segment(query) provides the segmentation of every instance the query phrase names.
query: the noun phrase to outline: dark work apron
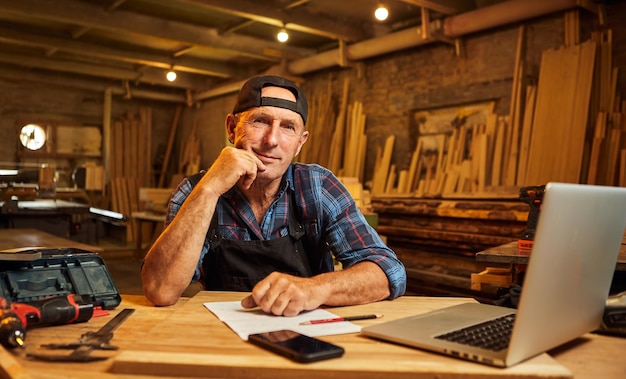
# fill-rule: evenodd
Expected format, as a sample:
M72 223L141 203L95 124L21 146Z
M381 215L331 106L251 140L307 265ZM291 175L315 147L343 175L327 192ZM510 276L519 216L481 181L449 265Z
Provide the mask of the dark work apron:
M302 239L305 234L304 228L297 220L294 209L294 200L290 199L288 207L288 235L277 239L267 240L250 240L252 241L223 239L219 232L217 220L217 213L213 216L209 230L210 249L202 264L203 279L207 290L251 291L255 284L274 271L280 272L302 277L309 277L313 275L307 254L303 246Z

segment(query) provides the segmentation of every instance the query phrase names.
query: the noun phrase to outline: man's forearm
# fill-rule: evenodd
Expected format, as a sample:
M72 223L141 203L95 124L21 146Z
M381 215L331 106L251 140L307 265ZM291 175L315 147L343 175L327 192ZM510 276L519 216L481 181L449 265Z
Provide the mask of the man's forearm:
M324 303L330 306L338 306L356 304L363 304L378 301L389 297L390 293L388 279L383 270L376 264L369 261L364 261L356 264L344 270L321 274L318 279L322 281L328 281L329 296Z
M145 259L142 270L142 281L146 297L157 305L170 305L176 302L179 297L190 283L198 263L208 227L215 208L214 201L203 199L199 194L194 192L187 199L172 222L164 230L148 252Z
M192 243L173 231L176 225L170 225L156 241L147 254L142 269L142 279L144 295L156 305L170 305L175 303L191 280L199 258L200 248L191 247Z

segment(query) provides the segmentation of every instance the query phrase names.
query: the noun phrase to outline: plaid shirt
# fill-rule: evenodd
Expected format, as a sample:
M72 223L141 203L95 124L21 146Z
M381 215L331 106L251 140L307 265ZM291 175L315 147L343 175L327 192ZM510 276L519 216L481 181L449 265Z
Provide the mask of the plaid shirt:
M288 232L288 204L292 191L295 191L296 208L306 231L306 242L318 247L325 246L330 260L330 254L346 268L362 261L372 261L381 267L388 278L390 285L390 299L400 296L406 291L406 271L394 252L385 245L375 231L367 222L347 190L331 172L321 166L295 163L285 172L278 194L259 225L248 202L236 186L220 197L215 212L222 238L236 240L268 240L286 236ZM170 223L193 188L193 184L185 178L174 192L169 203L166 225ZM211 247L207 237L205 241L193 280L200 280L200 268L204 257Z

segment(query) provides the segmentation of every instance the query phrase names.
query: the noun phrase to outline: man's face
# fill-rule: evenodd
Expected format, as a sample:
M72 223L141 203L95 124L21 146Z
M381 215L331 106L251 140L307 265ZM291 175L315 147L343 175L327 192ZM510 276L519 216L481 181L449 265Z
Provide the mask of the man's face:
M302 117L296 112L286 109L270 106L265 106L250 109L240 113L238 123L230 122L227 125L229 136L235 147L247 150L255 154L267 167L266 171L258 173L257 180L275 180L281 178L294 158L300 151L308 136L308 131L305 131ZM278 87L265 87L262 91L262 97L271 97L289 100L295 102L296 98L291 91Z

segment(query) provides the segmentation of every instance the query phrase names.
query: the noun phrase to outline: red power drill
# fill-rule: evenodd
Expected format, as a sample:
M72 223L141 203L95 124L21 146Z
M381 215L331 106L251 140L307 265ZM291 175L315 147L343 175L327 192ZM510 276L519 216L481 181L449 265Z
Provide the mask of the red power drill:
M518 241L518 249L521 251L528 252L532 249L534 237L540 212L542 202L545 191L545 185L538 186L529 186L520 188L519 195L520 200L530 205L527 222L527 229L522 233L522 237Z
M10 349L18 347L24 347L24 343L27 328L75 323L88 321L93 316L94 310L93 304L88 302L83 302L81 297L71 294L64 296L56 296L26 303L10 303L4 298L0 297L0 344L5 347Z

